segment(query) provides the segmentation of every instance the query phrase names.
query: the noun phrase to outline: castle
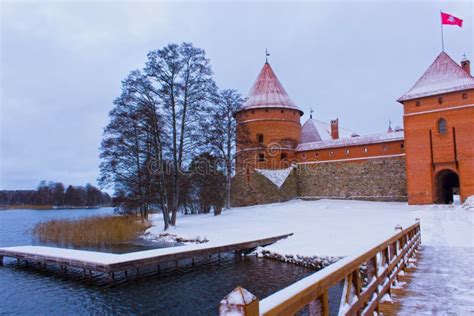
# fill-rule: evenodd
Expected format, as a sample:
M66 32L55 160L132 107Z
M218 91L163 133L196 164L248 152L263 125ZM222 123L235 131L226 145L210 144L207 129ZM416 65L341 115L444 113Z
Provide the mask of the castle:
M325 123L311 117L301 126L300 119L304 113L289 97L268 62L265 63L252 88L244 105L235 115L237 126L236 174L233 180L233 205L237 206L276 202L297 198L333 198L396 201L407 201L412 204L452 203L455 195L460 195L461 202L474 193L474 78L470 73L470 62L465 57L459 65L442 51L412 88L398 99L404 109L404 129L396 127L380 134L362 135L340 127L338 119Z

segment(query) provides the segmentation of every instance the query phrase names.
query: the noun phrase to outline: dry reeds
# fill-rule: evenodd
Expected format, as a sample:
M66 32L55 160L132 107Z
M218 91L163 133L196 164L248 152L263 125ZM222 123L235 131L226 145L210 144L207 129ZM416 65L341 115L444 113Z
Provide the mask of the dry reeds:
M92 247L97 248L110 246L116 244L129 242L135 239L149 227L149 223L144 223L134 217L114 216L93 216L89 217L76 219L55 219L39 223L33 228L33 234L41 243L50 243L77 248Z

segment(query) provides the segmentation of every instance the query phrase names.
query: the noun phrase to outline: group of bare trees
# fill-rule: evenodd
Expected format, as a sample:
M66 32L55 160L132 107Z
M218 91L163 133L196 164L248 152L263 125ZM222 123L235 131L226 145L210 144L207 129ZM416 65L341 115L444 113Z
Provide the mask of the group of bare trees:
M213 79L210 64L203 50L195 47L189 43L179 44L170 44L163 48L149 53L145 67L141 70L133 70L122 83L122 93L114 102L114 107L110 113L110 121L104 131L104 136L101 146L101 159L99 183L104 186L114 186L116 199L124 209L135 210L146 220L151 209L162 211L165 229L176 224L178 211L195 213L209 212L212 208L217 216L224 205L230 207L230 181L232 174L235 139L235 121L232 113L241 106L243 100L235 90L219 90Z

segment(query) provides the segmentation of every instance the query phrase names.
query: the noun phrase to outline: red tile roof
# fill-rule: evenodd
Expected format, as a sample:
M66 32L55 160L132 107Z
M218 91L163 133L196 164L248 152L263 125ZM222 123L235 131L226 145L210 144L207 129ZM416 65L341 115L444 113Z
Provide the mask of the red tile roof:
M410 90L397 100L401 102L412 99L435 95L445 93L470 89L474 89L474 78L465 71L454 61L445 52L441 52L435 60L415 84Z
M260 108L281 108L294 109L299 110L302 116L303 111L293 103L272 69L268 62L264 64L264 65L250 91L248 95L248 98L241 110L244 110Z

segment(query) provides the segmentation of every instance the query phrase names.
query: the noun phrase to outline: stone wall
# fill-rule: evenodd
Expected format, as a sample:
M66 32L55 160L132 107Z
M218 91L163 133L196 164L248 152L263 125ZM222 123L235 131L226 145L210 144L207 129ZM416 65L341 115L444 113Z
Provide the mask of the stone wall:
M290 174L282 186L279 188L264 176L257 172L254 171L248 176L242 173L237 174L233 179L232 184L232 206L244 206L260 204L266 204L287 201L298 197L298 191L297 170L295 169Z
M356 199L378 201L407 201L407 193L405 161L405 157L384 158L345 162L332 162L299 164L297 169L293 170L280 189L265 177L257 172L251 173L248 178L246 174L239 174L234 177L232 188L232 206L242 206L273 203L298 198L316 199L321 198Z
M308 164L300 164L298 170L298 175L299 189L298 196L302 198L324 198L355 199L379 201L407 201L406 170L404 157L395 157L393 158L386 158L347 162L332 162Z

